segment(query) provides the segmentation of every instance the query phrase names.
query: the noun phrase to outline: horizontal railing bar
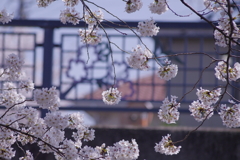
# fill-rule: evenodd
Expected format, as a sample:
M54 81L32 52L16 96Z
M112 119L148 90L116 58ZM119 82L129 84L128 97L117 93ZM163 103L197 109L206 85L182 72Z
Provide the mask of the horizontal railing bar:
M73 28L80 27L86 27L86 26L85 22L81 21L76 25L68 24L64 24L57 20L12 20L12 21L6 24L4 24L0 23L0 26L12 26L31 27L35 27L52 28L69 27ZM161 29L182 29L186 28L199 29L209 29L213 28L207 23L203 22L156 22L157 25L160 26ZM126 21L126 23L119 22L117 22L113 21L113 23L109 22L102 22L102 25L106 28L114 28L112 27L119 28L127 28L126 25L127 23L128 26L131 27L137 27L138 23L139 22Z

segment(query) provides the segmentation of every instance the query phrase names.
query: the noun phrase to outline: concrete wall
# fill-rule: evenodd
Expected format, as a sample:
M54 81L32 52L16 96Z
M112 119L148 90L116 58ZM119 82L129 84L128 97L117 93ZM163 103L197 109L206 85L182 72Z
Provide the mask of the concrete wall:
M188 128L172 128L144 129L134 129L100 128L95 128L96 134L96 139L88 144L95 145L101 145L102 143L106 143L106 145L112 145L116 142L123 139L127 140L136 139L137 143L139 144L140 154L139 160L235 160L240 159L240 129L201 129L191 134L188 139L181 143L178 144L182 146L180 153L178 155L168 156L157 153L154 150L155 143L161 141L162 137L170 133L173 141L177 141L183 139L187 133L192 129Z
M180 153L178 155L168 156L157 153L154 150L155 143L161 141L162 137L170 133L173 141L177 141L183 139L187 133L194 128L167 127L163 128L146 129L136 128L95 128L96 139L90 142L84 142L84 145L95 146L104 143L107 145L112 145L117 142L123 139L131 141L131 139L135 139L139 145L140 152L140 156L138 160L236 160L240 159L240 129L201 129L191 134L188 139L183 142L178 144L182 146ZM54 160L53 155L40 155L34 160ZM35 155L37 154L38 150L37 146L27 146L23 148L35 151ZM18 155L23 153L19 148L17 156ZM13 160L18 160L18 157Z

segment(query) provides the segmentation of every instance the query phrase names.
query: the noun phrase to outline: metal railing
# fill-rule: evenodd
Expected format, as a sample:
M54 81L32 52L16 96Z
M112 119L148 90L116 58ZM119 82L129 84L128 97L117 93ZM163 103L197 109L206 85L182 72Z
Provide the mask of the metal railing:
M113 46L112 47L116 72L116 84L123 93L122 98L122 102L118 105L113 107L105 106L101 100L101 91L112 85L114 78L109 46L104 34L102 43L96 46L87 46L81 42L81 38L77 35L77 28L82 28L86 27L85 23L81 22L77 25L63 24L58 21L26 20L13 20L12 22L4 25L0 24L0 42L0 67L4 67L4 58L11 52L24 55L28 62L24 67L32 77L31 77L36 84L36 88L56 86L60 91L60 98L68 102L66 107L62 107L63 110L84 110L107 111L124 111L157 112L160 103L166 96L175 95L179 97L191 89L200 76L201 72L211 60L202 55L180 56L171 60L179 65L179 72L177 77L170 82L160 81L156 74L157 66L153 60L149 62L151 67L148 72L131 69L126 64L126 60L127 54ZM218 52L225 51L214 46L214 40L212 34L211 26L206 23L172 23L158 22L157 24L161 29L157 37L151 38L143 38L147 45L149 44L155 56L166 54L172 54L186 52L206 52L214 56ZM131 52L131 48L140 43L139 39L132 33L127 33L127 35L123 35L118 32L112 33L114 27L125 32L125 24L118 22L106 22L102 23L106 30L112 31L108 35L111 40L116 41L116 44L124 50ZM199 81L197 87L213 88L221 83L214 77L214 64L206 72L205 78ZM187 105L197 98L194 91L185 97L182 102L185 106L181 110L181 112L188 112ZM138 107L127 107L139 102L143 103L148 101L152 102L155 108L149 109ZM126 22L131 27L136 27L138 22ZM233 88L230 93L238 94ZM25 28L20 31L14 28ZM88 59L87 51L90 54Z

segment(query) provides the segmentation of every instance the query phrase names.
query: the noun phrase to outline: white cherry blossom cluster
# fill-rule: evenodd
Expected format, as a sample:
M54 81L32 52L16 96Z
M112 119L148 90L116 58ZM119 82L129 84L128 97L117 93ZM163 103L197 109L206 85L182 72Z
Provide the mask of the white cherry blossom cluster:
M67 116L65 116L61 115L61 112L49 112L49 114L48 112L44 118L45 123L49 126L54 127L58 129L64 129L69 125L68 121L69 117Z
M215 75L219 80L226 81L227 75L228 73L228 79L231 81L235 81L239 79L240 77L240 63L237 62L235 63L233 68L232 68L229 66L227 70L227 66L226 62L222 61L220 61L219 63L218 61L218 65L215 68Z
M104 103L110 105L114 105L119 103L121 99L121 92L119 92L117 88L109 88L111 89L102 92L102 96L103 100Z
M11 22L11 21L13 18L13 14L7 13L8 12L4 9L0 11L0 22L4 24L7 23Z
M210 91L209 90L200 88L201 89L197 89L197 95L199 100L195 101L193 101L189 107L189 111L191 112L191 116L193 116L196 121L200 122L211 117L212 117L214 111L214 107L211 105L213 105L218 101L220 96L221 96L221 88L218 88L214 90Z
M221 30L224 34L221 33L221 32L216 29L215 30L214 32L215 44L221 47L227 47L229 43L229 38L226 36L230 36L230 32L231 34L231 36L235 42L236 41L240 38L240 32L239 28L238 28L236 23L233 21L230 22L228 17L223 17L220 19L219 20L217 28ZM232 41L231 44L232 45L236 45L236 43ZM229 23L232 23L233 29L231 28L231 24ZM230 31L233 30L232 32Z
M155 22L152 18L151 20L147 20L143 22L139 22L137 28L138 26L137 32L139 32L141 36L156 36L159 31L160 28L156 26Z
M144 49L139 45L137 45L136 48L133 49L131 54L130 57L127 57L127 64L131 67L137 69L144 70L148 70L150 68L148 64L147 63L150 57L151 58L152 58L152 54L148 49Z
M89 25L91 26L96 25L99 23L97 22L102 22L104 17L103 18L103 14L102 10L98 9L100 10L98 10L94 12L90 12L89 14L89 11L86 11L86 13L84 17L84 21Z
M227 1L225 0L204 0L204 4L206 8L215 12L220 11L222 11L226 9Z
M51 87L50 89L44 88L41 90L40 89L34 90L34 100L36 101L40 108L47 109L52 110L50 111L54 111L58 110L58 109L60 105L60 100L58 96L58 90L57 92L56 87Z
M0 93L0 105L2 105L6 107L7 108L13 107L14 109L17 108L21 108L25 106L25 103L24 103L26 99L25 96L20 93L18 93L16 89L17 89L16 85L10 82L6 82L2 85L4 86L3 89L2 93Z
M230 107L225 104L222 104L220 108L220 112L218 113L220 116L223 122L223 125L228 126L226 127L233 128L240 127L240 104L236 104L231 101L230 102L231 106Z
M27 149L25 156L24 157L20 157L19 160L34 160L34 158L30 151L28 150Z
M142 1L140 0L128 0L126 3L125 11L128 13L132 13L136 11L141 9L143 5Z
M199 90L198 88L197 91L196 95L197 95L199 100L203 103L207 105L211 105L216 103L219 99L219 98L221 95L221 88L218 88L214 90L208 91L210 90L205 89L204 90L201 86Z
M16 55L14 54L10 54L6 59L6 67L3 73L3 74L2 78L7 80L10 81L15 81L20 80L24 78L25 74L22 70L22 67L24 63L23 59L22 59Z
M62 0L65 4L67 6L72 7L76 6L79 2L79 0Z
M138 158L139 154L138 144L136 143L135 139L132 139L132 142L127 141L123 140L120 141L114 144L114 146L108 147L107 149L109 152L109 156L112 158L110 159L123 160L136 160Z
M220 12L221 17L218 21L218 25L214 32L215 44L221 47L226 47L230 44L229 39L235 40L234 41L236 42L231 41L231 45L236 45L236 43L240 37L240 33L239 29L234 21L234 19L237 17L232 17L232 21L230 23L230 18L228 14L233 14L233 10L234 9L230 8L230 13L228 13L228 9L227 4L228 4L226 0L204 0L204 4L206 7L208 9L215 12ZM221 31L221 32L219 31L220 29ZM231 36L230 38L228 37Z
M33 91L34 87L34 82L33 84L32 80L28 79L29 80L21 81L20 80L19 87L19 88L26 92L30 92Z
M209 119L213 114L214 107L213 109L213 107L209 105L199 101L198 99L197 101L193 101L189 107L189 111L191 112L191 116L193 116L196 121L200 122L206 119L206 118Z
M97 27L93 27L91 26L87 29L79 29L79 35L81 38L83 43L89 44L92 45L96 45L101 42L102 38L102 36L97 34L98 29Z
M37 3L38 7L46 7L50 4L56 0L37 0Z
M169 81L170 80L175 77L176 77L176 76L178 72L178 66L174 64L169 64L172 62L167 60L166 62L165 60L166 64L165 66L160 66L157 72L159 77L162 79Z
M181 146L175 146L170 137L172 135L168 134L166 135L168 136L163 136L161 141L158 143L156 143L155 148L154 146L156 152L160 152L161 154L170 155L178 154L180 152Z
M180 112L179 114L178 108L180 107L180 103L179 103L176 101L177 97L171 95L171 100L169 101L168 97L163 100L163 104L160 107L158 114L159 119L164 122L168 124L176 123L176 122L179 118Z
M74 9L76 8L66 8L65 10L61 11L60 16L60 21L64 24L68 23L66 22L71 23L75 25L78 24L81 18L80 15L81 14Z
M149 10L150 8L151 13L158 14L160 15L168 10L167 3L166 5L166 0L154 0L154 2L152 2L149 6Z
M67 8L61 11L60 16L60 21L64 24L69 23L73 23L71 24L75 25L79 24L80 20L84 20L88 25L88 28L86 29L79 29L79 34L82 39L82 42L87 44L94 45L95 45L101 42L102 38L100 34L99 36L97 32L98 30L97 21L100 22L104 21L103 20L103 12L99 9L98 11L92 12L89 8L84 11L86 13L82 16L84 17L81 17L79 11L78 13L74 7L81 1L79 0L62 0ZM37 2L39 7L46 7L55 0L38 0Z

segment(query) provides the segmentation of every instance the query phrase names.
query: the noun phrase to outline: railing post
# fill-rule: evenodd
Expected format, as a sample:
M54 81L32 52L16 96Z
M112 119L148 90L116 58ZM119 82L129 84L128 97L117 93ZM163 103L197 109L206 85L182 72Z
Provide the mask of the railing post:
M53 50L54 44L53 40L54 32L54 28L44 28L44 34L43 51L44 49L43 56L43 72L42 87L46 88L50 88L52 85L52 81L53 63ZM48 111L46 109L42 109L41 112L41 117L45 117L45 116Z

